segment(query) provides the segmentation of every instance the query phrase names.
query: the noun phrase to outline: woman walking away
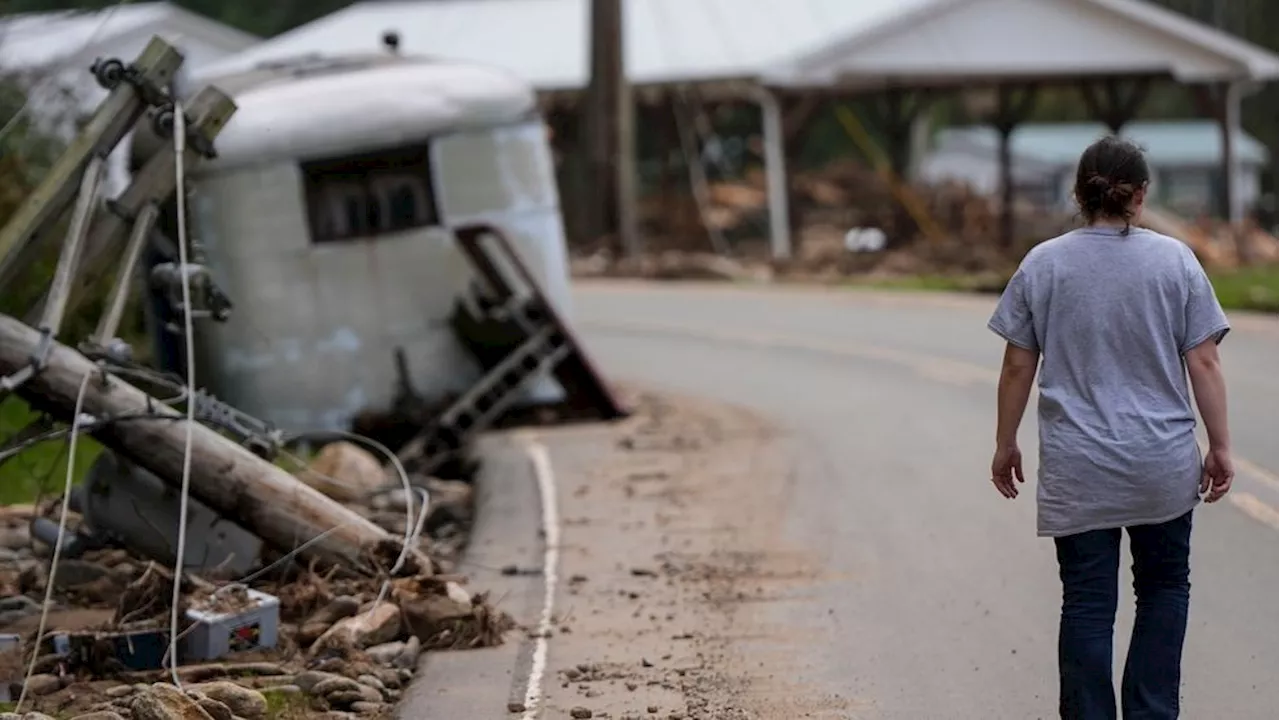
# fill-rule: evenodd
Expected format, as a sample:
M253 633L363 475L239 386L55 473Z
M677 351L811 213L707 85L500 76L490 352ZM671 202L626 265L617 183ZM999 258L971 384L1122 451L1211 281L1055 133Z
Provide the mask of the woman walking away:
M1160 720L1178 718L1181 661L1189 598L1189 548L1193 509L1201 498L1214 503L1229 491L1233 475L1224 384L1217 347L1230 328L1203 269L1188 246L1178 240L1133 226L1142 211L1150 174L1140 148L1119 138L1104 138L1083 151L1073 191L1086 226L1040 244L1027 254L1004 292L988 327L1007 342L998 390L998 418L991 480L1002 496L1016 498L1024 477L1016 435L1040 364L1038 413L1040 456L1037 492L1038 535L1054 538L1064 594L1059 633L1060 716L1072 720L1116 719L1117 713L1111 670L1122 528L1129 535L1137 612L1121 686L1123 719ZM1187 376L1210 441L1202 463Z

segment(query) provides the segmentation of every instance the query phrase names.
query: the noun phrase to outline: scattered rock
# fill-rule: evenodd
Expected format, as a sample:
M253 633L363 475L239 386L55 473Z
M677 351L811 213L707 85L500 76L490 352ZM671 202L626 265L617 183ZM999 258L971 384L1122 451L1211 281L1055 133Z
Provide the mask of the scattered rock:
M227 706L233 715L250 720L257 720L265 715L267 710L267 701L260 692L226 681L219 681L197 685L192 688L202 693L211 699Z
M59 677L54 674L34 674L27 683L27 689L28 693L36 696L43 696L58 691L61 687L61 681Z
M310 670L299 674L294 678L294 683L302 692L309 693L313 693L316 686L325 681L335 679L347 679L335 674L321 671Z
M525 712L527 708L525 704L521 702L509 702L507 708L509 713L521 713Z
M379 713L384 706L381 702L370 702L358 701L351 704L351 710L360 715L373 715Z
M593 717L593 712L589 709L582 707L574 707L570 712L570 717L576 720L585 720Z
M309 692L314 695L326 697L338 692L357 692L361 686L357 681L350 678L335 676L325 679L315 684Z
M386 484L386 475L378 459L373 455L355 444L340 441L326 445L307 469L296 474L299 480L340 502L353 502L363 500Z
M362 702L376 704L381 704L383 699L381 693L367 686L357 684L354 690L341 690L328 693L324 696L326 701L336 707L350 707L352 704Z
M134 698L131 708L134 720L213 720L209 714L194 700L172 686L157 683L149 687L146 692L140 693Z
M416 635L411 635L407 641L405 641L403 650L393 661L394 666L402 668L412 669L416 667L421 653L422 647L421 642Z
M89 584L110 576L110 569L96 563L78 559L64 559L58 564L55 579L55 588L71 588Z
M22 716L22 720L55 720L55 719L43 713L33 711L27 713Z
M38 613L42 606L35 600L25 595L15 595L0 599L0 612L11 613L31 614Z
M426 529L430 532L449 523L468 524L472 517L474 488L467 482L453 480L449 481L432 478L426 484L430 499Z
M402 630L401 611L394 603L384 601L379 603L368 611L341 620L336 623L315 642L312 648L313 653L328 649L365 648L395 640Z
M106 710L93 712L87 714L75 716L72 720L126 720L123 716L116 712Z
M404 620L411 634L422 640L430 639L439 632L445 623L472 617L473 608L470 598L464 603L458 598L449 594L426 594L414 596L405 596L400 599L400 609L403 613Z
M389 668L374 668L371 673L381 681L386 688L393 689L399 689L403 687L403 682L398 672Z
M355 597L345 595L335 597L324 607L317 611L303 622L298 633L298 641L301 645L308 646L312 644L336 622L354 615L359 611L360 601Z
M204 697L197 700L197 704L214 720L235 720L235 715L227 705L211 698Z
M398 641L378 645L367 648L365 652L374 661L382 665L392 665L407 648L407 643Z
M105 691L105 695L109 698L123 698L132 695L136 692L136 687L129 685L121 685L110 688Z
M378 678L371 675L366 674L358 676L357 681L380 692L385 691L387 688Z
M31 544L31 537L29 531L29 526L22 524L6 527L0 530L0 547L15 550L27 547Z
M371 499L369 503L370 508L376 511L385 512L398 512L402 513L406 511L408 505L407 496L403 489L397 488L380 494Z

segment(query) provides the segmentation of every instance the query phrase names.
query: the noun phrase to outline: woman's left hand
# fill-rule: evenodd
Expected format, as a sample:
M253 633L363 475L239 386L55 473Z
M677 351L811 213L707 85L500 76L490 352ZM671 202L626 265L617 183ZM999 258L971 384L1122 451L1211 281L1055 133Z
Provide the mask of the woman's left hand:
M992 481L998 491L1007 498L1012 499L1016 498L1018 494L1017 484L1024 482L1021 452L1016 445L1005 447L998 447L993 457L991 470L992 474Z

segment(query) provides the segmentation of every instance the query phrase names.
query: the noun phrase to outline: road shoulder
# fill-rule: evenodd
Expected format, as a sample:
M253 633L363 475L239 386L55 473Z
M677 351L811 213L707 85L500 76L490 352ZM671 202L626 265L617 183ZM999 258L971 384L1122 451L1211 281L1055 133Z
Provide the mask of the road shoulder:
M527 629L501 649L431 656L401 717L423 719L472 717L557 718L681 718L688 720L753 718L838 717L844 703L798 688L767 658L741 656L736 648L774 632L760 625L759 607L799 591L819 575L811 560L780 545L791 478L785 441L776 428L748 412L718 404L641 392L632 396L637 416L617 425L558 429L505 437L507 454L528 442L545 448L554 492L558 539L557 578L543 664L536 661L538 621L542 604L541 578L493 576L473 563L494 567L546 561L533 524L546 519L528 493L537 492L538 478L528 476L534 462L526 462L519 479L491 472L473 552L466 559L475 589L496 588L493 597ZM780 648L794 640L778 630Z

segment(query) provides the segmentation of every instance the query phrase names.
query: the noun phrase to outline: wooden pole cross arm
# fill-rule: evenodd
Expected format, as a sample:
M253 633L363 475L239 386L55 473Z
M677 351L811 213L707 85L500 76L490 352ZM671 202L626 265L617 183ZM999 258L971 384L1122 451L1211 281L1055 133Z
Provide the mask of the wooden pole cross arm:
M156 99L139 87L167 88L183 61L182 54L158 37L154 37L133 63L133 81L122 81L115 85L84 128L48 172L40 184L26 199L0 231L0 286L23 268L13 265L24 249L52 222L59 216L74 194L86 165L93 156L106 156L133 126L149 103Z
M171 142L168 147L155 153L138 172L129 186L116 201L112 210L99 212L87 239L80 264L80 278L66 306L68 315L76 312L108 269L111 261L119 257L121 246L127 238L132 221L149 204L161 204L174 194L176 185L174 149ZM212 143L234 114L236 107L233 99L212 85L200 91L184 110L189 119L188 130L208 143ZM185 167L191 168L202 159L197 143L187 142L184 157ZM29 322L38 317L47 299L45 294L25 316Z
M381 528L208 427L195 423L193 430L190 488L193 496L255 534L276 549L287 553L322 534L329 533L301 552L299 557L368 570L368 553L378 543L398 541ZM85 356L60 344L54 344L46 367L17 390L23 398L67 422L71 419L78 390L87 372L97 375L87 386L81 411L100 419L121 418L150 413L157 419L132 419L104 425L92 433L100 442L176 487L180 485L186 429L185 416L122 380L108 375ZM0 314L0 376L25 366L41 337L38 331L8 316Z

